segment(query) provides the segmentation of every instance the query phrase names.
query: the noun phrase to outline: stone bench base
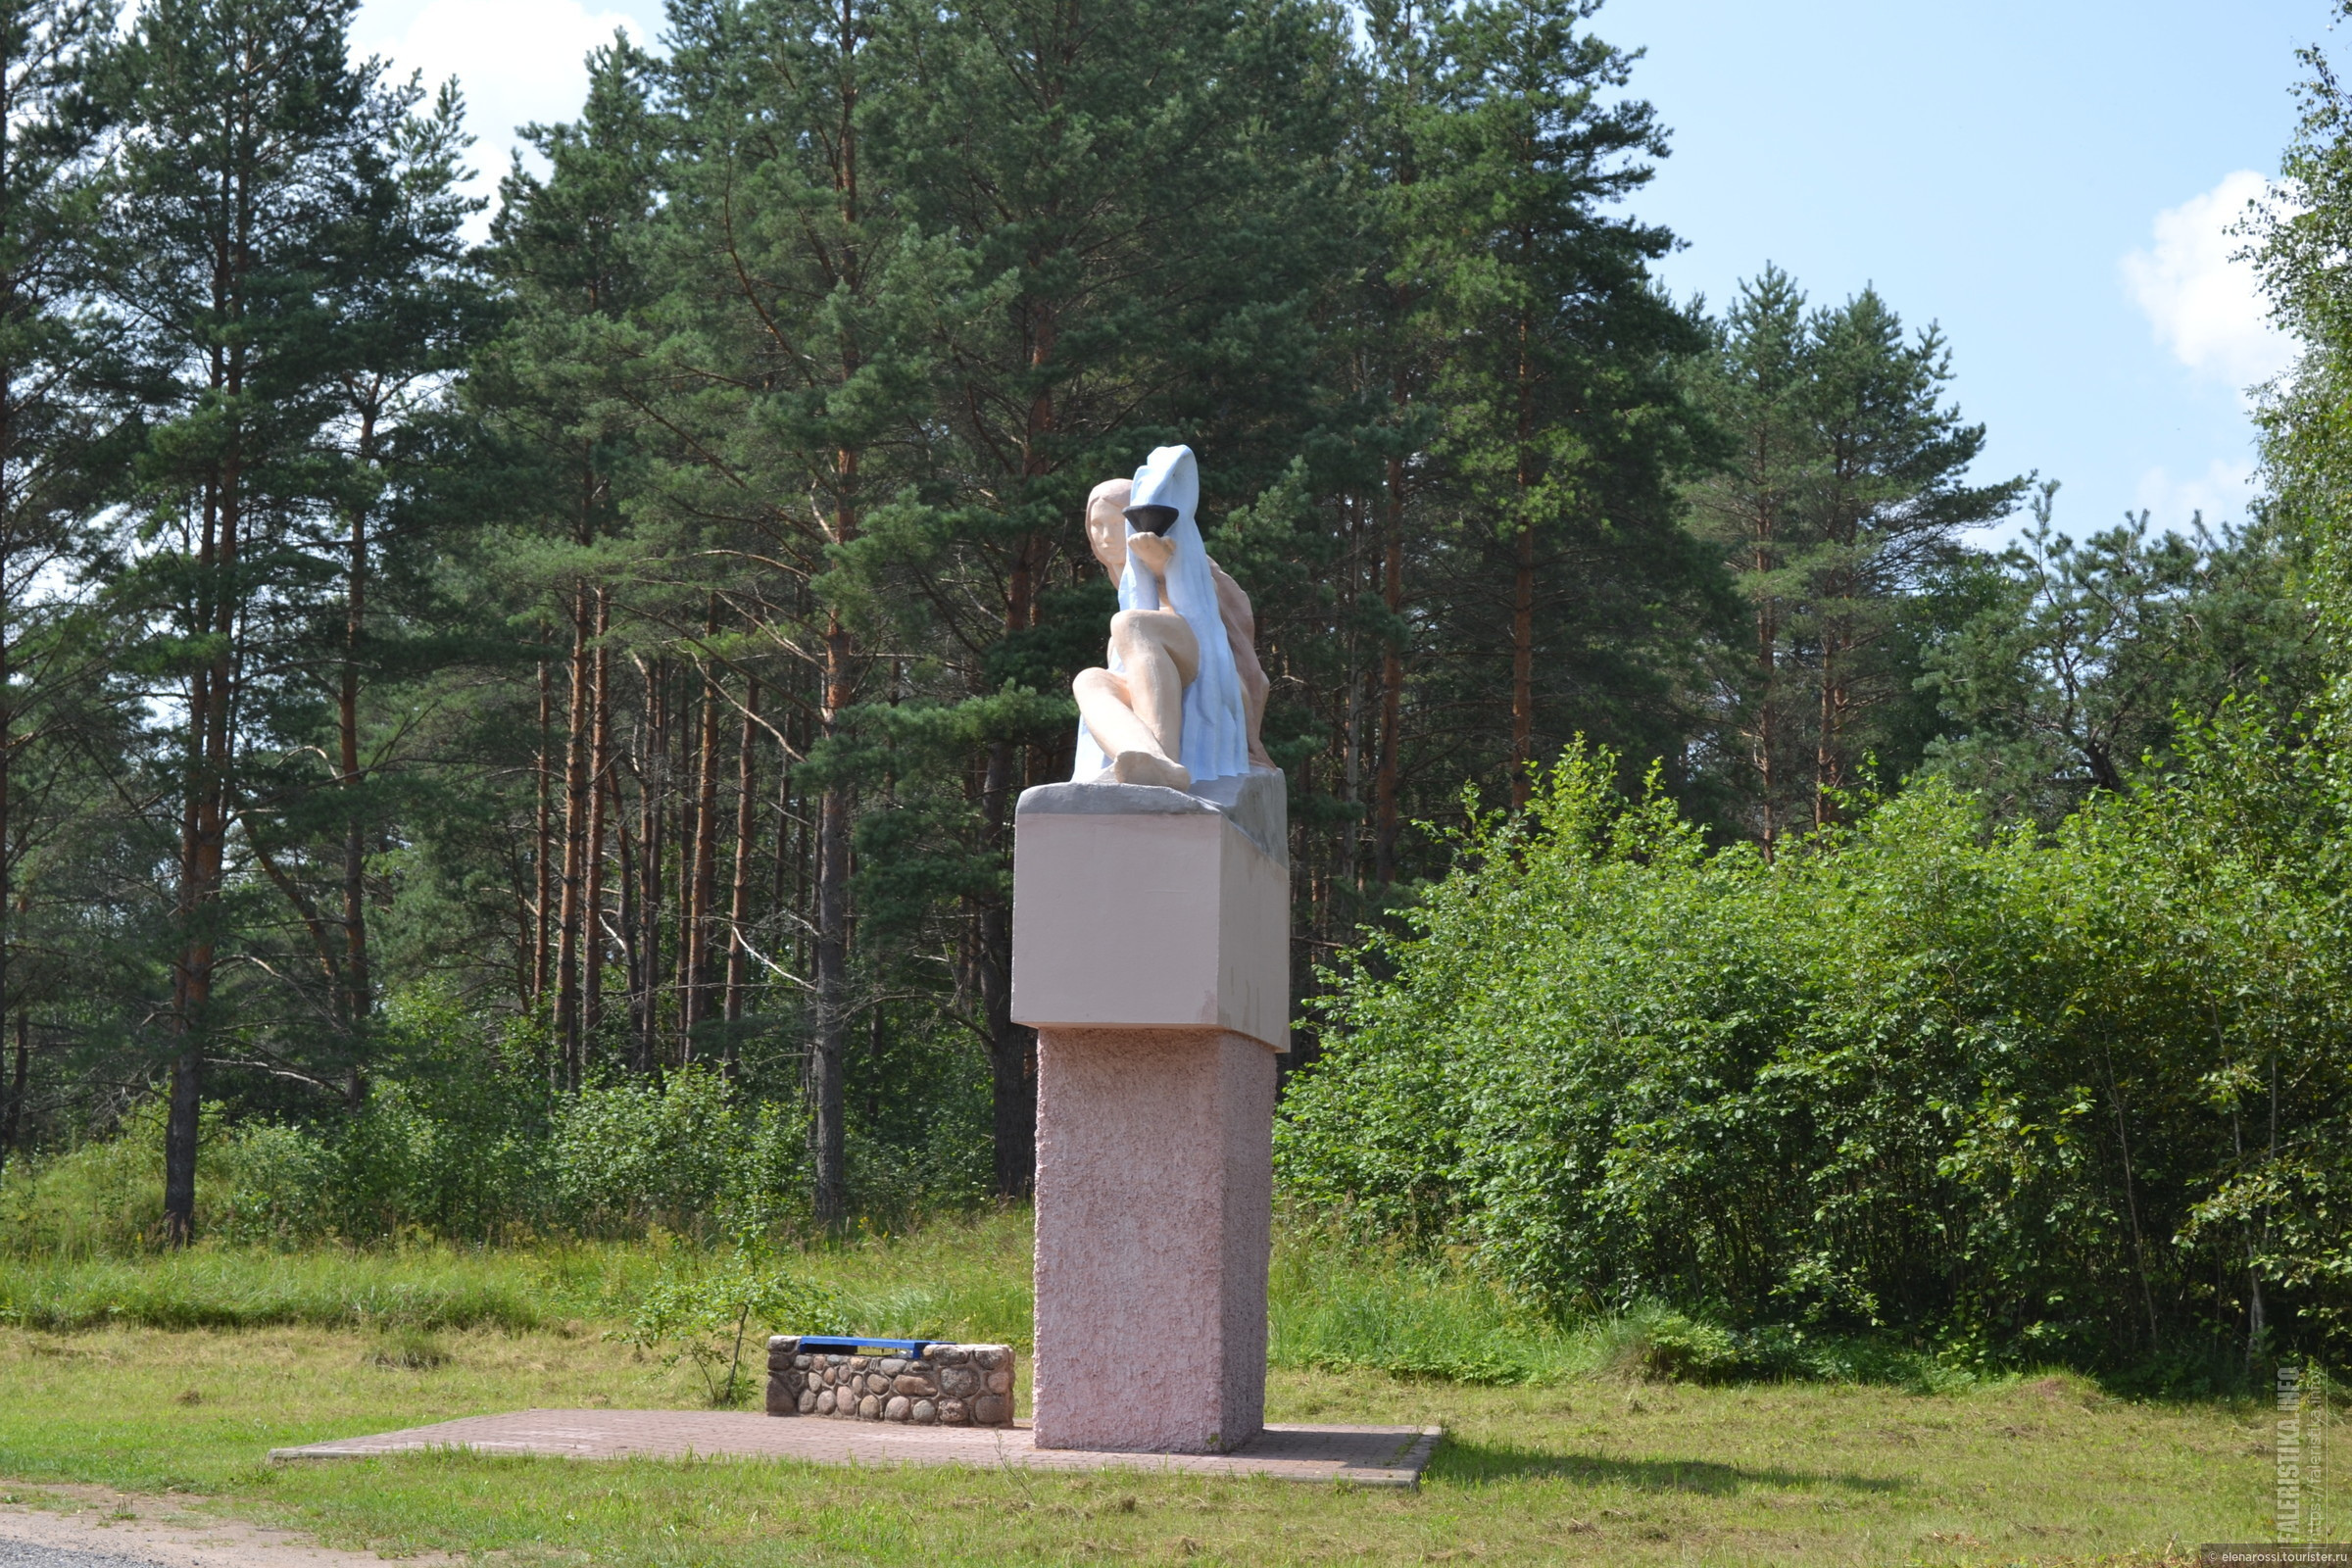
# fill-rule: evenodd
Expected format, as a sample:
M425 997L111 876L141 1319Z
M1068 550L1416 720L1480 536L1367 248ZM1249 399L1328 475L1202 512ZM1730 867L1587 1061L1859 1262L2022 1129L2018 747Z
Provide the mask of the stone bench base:
M799 1338L780 1335L769 1340L766 1410L772 1416L804 1414L918 1425L1011 1427L1013 1418L1016 1361L1010 1347L998 1345L928 1344L918 1356L862 1355L802 1350Z

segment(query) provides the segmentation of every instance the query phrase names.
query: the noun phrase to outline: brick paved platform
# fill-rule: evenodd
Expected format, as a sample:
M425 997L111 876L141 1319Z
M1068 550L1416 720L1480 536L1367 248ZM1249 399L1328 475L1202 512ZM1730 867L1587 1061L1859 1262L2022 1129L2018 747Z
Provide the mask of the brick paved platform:
M650 1410L533 1410L454 1420L424 1427L272 1450L272 1460L359 1458L441 1448L579 1458L746 1456L876 1466L940 1465L1065 1471L1136 1470L1248 1476L1414 1489L1439 1441L1438 1428L1274 1425L1236 1453L1211 1455L1132 1453L1035 1447L1026 1421L1009 1430L925 1427L749 1413Z

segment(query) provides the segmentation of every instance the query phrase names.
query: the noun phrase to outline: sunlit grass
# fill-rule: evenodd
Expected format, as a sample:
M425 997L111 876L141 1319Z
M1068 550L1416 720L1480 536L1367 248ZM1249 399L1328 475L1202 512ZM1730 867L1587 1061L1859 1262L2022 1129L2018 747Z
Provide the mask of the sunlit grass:
M1860 1385L1678 1386L1581 1376L1551 1384L1486 1389L1360 1372L1277 1371L1270 1392L1274 1420L1443 1424L1450 1434L1418 1495L1281 1483L1004 1472L874 1471L755 1461L588 1463L446 1455L272 1467L269 1448L509 1408L694 1405L696 1385L592 1333L436 1330L428 1353L402 1365L399 1334L302 1327L169 1332L116 1326L74 1335L0 1330L0 1475L23 1495L44 1481L199 1494L211 1507L311 1529L330 1544L403 1553L426 1549L652 1568L673 1564L1054 1563L1187 1557L1239 1564L1417 1561L1667 1563L2062 1562L2182 1551L2201 1540L2259 1539L2269 1459L2263 1412L2251 1406L2129 1404L2072 1378L2021 1379L1936 1396Z
M204 1249L172 1258L10 1262L1 1268L0 1475L13 1488L71 1482L209 1496L208 1506L302 1526L343 1545L665 1568L675 1564L1052 1563L1196 1558L1204 1562L2007 1563L2178 1558L2201 1540L2260 1539L2270 1456L2260 1408L2223 1403L2132 1404L2069 1375L1975 1381L1925 1394L1860 1381L1690 1385L1641 1381L1692 1326L1654 1312L1568 1327L1542 1319L1461 1271L1288 1232L1274 1268L1272 1420L1442 1425L1449 1434L1418 1495L1267 1482L851 1469L756 1461L585 1463L442 1455L332 1464L270 1466L270 1448L518 1407L695 1406L701 1385L604 1337L644 1282L698 1255L681 1243L278 1254ZM813 1249L788 1260L875 1334L1030 1342L1028 1216L1010 1210Z

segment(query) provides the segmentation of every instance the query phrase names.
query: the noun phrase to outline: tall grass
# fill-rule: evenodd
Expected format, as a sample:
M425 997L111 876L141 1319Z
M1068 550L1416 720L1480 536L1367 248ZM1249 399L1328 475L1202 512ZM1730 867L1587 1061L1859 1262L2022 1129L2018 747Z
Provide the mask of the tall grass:
M665 1264L691 1263L701 1252L680 1239L658 1233L650 1241L492 1249L437 1245L368 1250L326 1248L290 1251L207 1244L176 1253L95 1255L80 1250L15 1257L0 1269L0 1323L66 1333L120 1323L163 1329L242 1329L268 1326L544 1329L570 1321L616 1323ZM791 1271L832 1292L865 1333L1028 1345L1031 1336L1030 1231L1025 1212L937 1222L906 1236L867 1235L788 1254Z
M36 1159L13 1158L0 1176L0 1255L83 1258L138 1256L149 1249L162 1229L164 1102L149 1100L126 1116L117 1136ZM233 1128L219 1126L217 1107L208 1107L196 1186L196 1218L201 1234L261 1237L258 1194L286 1185L288 1171L306 1160L313 1146L293 1128L262 1123Z
M121 1323L163 1329L243 1329L273 1325L533 1330L573 1319L609 1316L628 1293L628 1282L651 1271L647 1258L621 1247L570 1254L422 1250L379 1252L333 1250L288 1253L210 1247L145 1258L57 1257L14 1260L0 1272L0 1322L52 1331L74 1331Z
M574 1320L616 1322L664 1264L691 1263L694 1248L659 1234L651 1242L482 1249L436 1245L364 1250L326 1248L292 1252L208 1244L180 1253L114 1256L70 1253L18 1258L0 1273L0 1321L57 1332L125 1323L163 1329L307 1326L530 1331ZM1357 1367L1488 1383L1540 1381L1584 1368L1606 1354L1592 1340L1519 1309L1489 1285L1435 1263L1350 1250L1321 1235L1285 1231L1278 1241L1272 1279L1272 1358L1284 1367ZM1008 1343L1026 1348L1032 1340L1031 1225L1023 1210L935 1221L906 1235L864 1234L788 1255L791 1271L835 1295L858 1329L881 1336Z
M209 1243L179 1253L122 1256L51 1255L13 1259L0 1269L0 1323L63 1333L122 1324L169 1330L294 1325L389 1333L486 1328L514 1332L621 1323L657 1277L715 1255L687 1241L657 1232L649 1241L473 1249L444 1245L284 1251ZM1369 1371L1469 1384L1545 1384L1583 1376L1816 1379L1940 1388L1975 1375L1927 1351L1872 1342L1729 1333L1657 1305L1565 1323L1517 1302L1492 1283L1445 1259L1353 1247L1319 1229L1278 1226L1270 1285L1270 1361L1279 1368ZM906 1234L866 1233L784 1254L788 1270L840 1301L847 1327L880 1336L1032 1345L1031 1224L1025 1210L937 1220ZM775 1323L774 1331L806 1330L813 1325Z
M811 1250L800 1256L799 1267L839 1298L858 1331L895 1338L927 1338L1029 1347L1033 1335L1032 1227L1026 1210L1004 1210L936 1220L905 1235L866 1235L838 1246Z
M1514 1304L1492 1286L1435 1260L1415 1259L1385 1250L1352 1250L1317 1232L1287 1230L1278 1236L1270 1283L1270 1360L1281 1367L1374 1370L1494 1385L1544 1381L1587 1369L1596 1357L1590 1340Z

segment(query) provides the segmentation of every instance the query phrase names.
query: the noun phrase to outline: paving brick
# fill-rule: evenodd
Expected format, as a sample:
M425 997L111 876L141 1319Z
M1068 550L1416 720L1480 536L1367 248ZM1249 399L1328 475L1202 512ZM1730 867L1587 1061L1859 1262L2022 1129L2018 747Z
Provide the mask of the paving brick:
M448 1448L591 1459L633 1457L739 1456L875 1466L955 1465L1061 1471L1130 1470L1258 1476L1380 1487L1415 1488L1440 1437L1438 1428L1273 1425L1237 1452L1211 1455L1136 1453L1037 1448L1027 1422L995 1429L871 1424L723 1411L617 1410L533 1410L457 1419L428 1426L272 1450L273 1461L353 1458Z

